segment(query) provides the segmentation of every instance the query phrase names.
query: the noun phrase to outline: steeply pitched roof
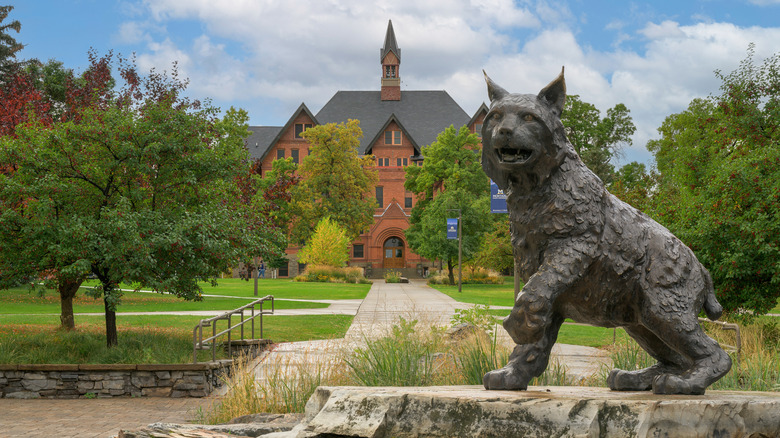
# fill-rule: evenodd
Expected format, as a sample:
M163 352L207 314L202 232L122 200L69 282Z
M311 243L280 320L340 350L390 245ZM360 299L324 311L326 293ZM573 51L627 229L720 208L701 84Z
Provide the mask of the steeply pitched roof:
M489 109L485 103L483 102L481 105L474 114L470 120L467 125L470 126L475 123L478 118L482 113L487 114L488 111L489 113Z
M249 129L252 133L247 139L247 145L252 159L258 159L263 160L270 151L272 147L279 139L283 133L287 131L301 112L306 113L316 126L319 122L303 102L289 119L283 127L256 127L250 126Z
M396 39L393 28L391 19L389 20L384 45L382 49L380 49L380 64L384 61L385 56L392 51L395 55L399 62L401 58L401 52L397 45Z
M403 126L415 144L420 147L434 142L438 134L451 125L457 128L469 122L470 118L446 91L404 91L400 101L381 101L380 91L339 91L331 99L316 115L318 123L345 122L350 119L358 119L364 135L358 152L363 155L386 125L391 116L395 117Z
M250 126L249 129L252 133L247 139L247 148L250 154L251 160L260 159L265 156L270 146L275 139L282 131L282 127Z

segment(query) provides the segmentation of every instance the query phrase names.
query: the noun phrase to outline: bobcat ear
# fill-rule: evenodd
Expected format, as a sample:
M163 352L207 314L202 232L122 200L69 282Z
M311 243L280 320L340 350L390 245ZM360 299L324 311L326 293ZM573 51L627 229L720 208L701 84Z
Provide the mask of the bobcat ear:
M488 95L491 102L501 99L510 93L491 80L483 69L483 73L487 84L488 91Z
M537 98L546 102L556 113L559 117L562 113L565 102L566 94L566 88L564 76L564 70L563 66L561 72L558 77L539 92Z

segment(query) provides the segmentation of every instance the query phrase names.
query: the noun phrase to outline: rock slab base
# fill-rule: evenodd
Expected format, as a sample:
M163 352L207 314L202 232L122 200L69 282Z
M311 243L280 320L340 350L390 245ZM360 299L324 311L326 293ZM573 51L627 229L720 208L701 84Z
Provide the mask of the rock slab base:
M579 387L530 387L528 391L489 391L477 386L406 388L320 387L307 403L305 420L292 431L267 435L281 437L327 437L339 436L364 437L687 437L780 437L780 393L752 392L708 391L704 396L675 396L657 395L647 392L616 392L603 388Z

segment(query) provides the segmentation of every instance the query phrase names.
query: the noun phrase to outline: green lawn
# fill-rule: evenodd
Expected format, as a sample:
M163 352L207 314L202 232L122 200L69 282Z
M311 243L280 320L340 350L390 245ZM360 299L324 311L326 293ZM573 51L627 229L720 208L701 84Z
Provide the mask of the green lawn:
M258 279L258 297L272 295L276 298L291 299L325 300L364 299L372 284L321 283L297 282L290 279ZM207 282L200 283L204 295L216 295L254 298L254 280L246 281L240 279L228 278L218 280L218 286L213 286ZM99 284L96 280L85 282L84 286L93 286ZM137 286L122 284L122 289L133 289Z
M305 316L265 316L263 322L264 338L270 339L274 342L289 342L337 338L343 337L351 324L353 317L342 315L309 315ZM188 336L192 337L192 330L203 317L197 316L183 316L127 315L117 314L117 324L120 331L118 342L122 342L121 330L129 328L150 328L171 329ZM59 326L59 315L0 315L0 334L4 328L15 326L26 326L56 333ZM76 330L92 330L97 326L101 332L105 328L104 316L76 316ZM217 328L218 332L226 327L226 321L219 321ZM259 338L259 320L256 319L256 334ZM247 323L245 330L250 330Z
M460 302L486 305L493 306L512 306L514 303L514 286L512 278L510 276L504 283L499 285L489 284L463 284L461 288L462 292L458 292L458 286L442 285L433 285L432 287Z

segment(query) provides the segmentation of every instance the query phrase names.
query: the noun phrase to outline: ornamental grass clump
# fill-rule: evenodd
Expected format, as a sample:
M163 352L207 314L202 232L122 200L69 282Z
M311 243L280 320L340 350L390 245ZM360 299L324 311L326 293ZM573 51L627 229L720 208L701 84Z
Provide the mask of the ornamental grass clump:
M418 321L400 318L398 324L393 326L389 335L376 339L364 338L365 346L357 348L344 359L348 367L347 377L357 385L366 386L425 386L459 384L458 380L453 380L452 363L446 352L441 330L435 328L431 331L417 330Z
M343 364L336 344L326 346L324 351L307 350L299 354L267 354L259 359L238 358L232 374L224 382L227 387L226 394L206 409L198 412L198 422L212 424L225 423L236 417L257 413L303 413L306 403L318 386L336 386L345 384Z

